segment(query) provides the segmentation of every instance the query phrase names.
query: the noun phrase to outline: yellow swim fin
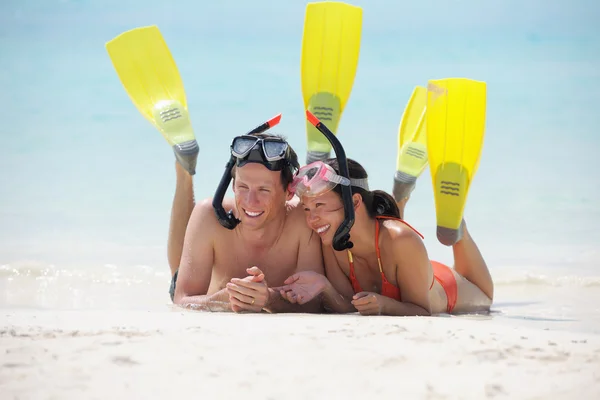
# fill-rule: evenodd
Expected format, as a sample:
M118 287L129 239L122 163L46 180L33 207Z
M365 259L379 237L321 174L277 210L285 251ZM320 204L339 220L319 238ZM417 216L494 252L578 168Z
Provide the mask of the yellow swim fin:
M358 64L362 25L362 8L341 2L325 1L323 2L307 3L305 16L301 58L301 73L302 91L305 107L325 124L336 135L340 119L351 92ZM331 150L330 142L307 120L307 163L328 158Z
M400 124L398 134L398 148L396 172L394 178L393 194L396 201L400 201L409 196L415 186L416 181L427 165L428 160L427 155L426 115L427 89L418 85L414 90L404 111Z
M123 33L106 43L107 50L121 82L132 101L145 118L149 120L161 133L174 150L177 159L184 168L192 175L194 175L199 148L193 130L188 112L185 90L178 69L169 49L157 26L147 26L133 29Z
M460 240L462 236L461 223L469 189L478 168L484 137L486 113L486 83L464 78L450 78L438 80L430 80L428 85L427 102L427 148L435 200L438 239L443 245L451 246Z

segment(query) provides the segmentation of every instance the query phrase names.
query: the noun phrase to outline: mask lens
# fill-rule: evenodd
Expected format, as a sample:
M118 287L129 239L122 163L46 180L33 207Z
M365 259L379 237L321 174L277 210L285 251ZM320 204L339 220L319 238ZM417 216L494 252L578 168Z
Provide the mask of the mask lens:
M331 190L336 186L336 182L331 182L325 177L327 169L321 164L301 169L294 181L294 184L292 188L299 197L306 196L313 197L325 193Z
M257 138L239 137L234 140L232 146L232 150L233 154L237 157L245 157L254 146L257 142Z
M287 143L277 140L263 140L263 147L265 155L268 160L273 161L283 158L287 149Z
M298 174L298 178L304 178L304 180L308 182L314 178L317 174L319 170L319 166L313 166L315 167L311 167L307 168L307 167L302 168Z
M306 178L310 181L311 180L317 175L318 169L317 167L313 167L315 168L308 169L305 174Z
M295 193L298 197L306 196L309 197L313 197L321 195L328 192L333 189L337 184L323 180L318 180L313 183L309 185L304 182L299 182L293 189Z

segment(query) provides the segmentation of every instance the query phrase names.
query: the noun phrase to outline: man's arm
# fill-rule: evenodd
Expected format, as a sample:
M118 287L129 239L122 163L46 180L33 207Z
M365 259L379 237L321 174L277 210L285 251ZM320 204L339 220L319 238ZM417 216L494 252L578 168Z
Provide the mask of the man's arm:
M295 273L305 271L312 271L324 275L323 257L320 238L306 224L303 212L299 207L290 212L290 217L293 218L292 225L298 232L301 238L298 243L298 256L297 267ZM263 308L269 312L285 312L316 313L321 311L321 301L317 298L304 304L291 303L281 296L280 291L269 288L269 303Z
M284 285L272 289L279 292L284 299L291 303L305 304L316 299L320 299L321 304L325 311L337 313L346 313L358 311L352 302L354 291L347 277L340 266L331 247L321 245L324 258L325 269L327 276L315 271L303 271L295 273L284 281Z
M211 295L207 295L214 263L214 239L216 232L216 222L212 206L212 199L206 199L196 205L190 218L185 235L183 251L179 269L174 298L174 303L187 308L211 311L231 311L231 306L229 302L229 297L225 288Z

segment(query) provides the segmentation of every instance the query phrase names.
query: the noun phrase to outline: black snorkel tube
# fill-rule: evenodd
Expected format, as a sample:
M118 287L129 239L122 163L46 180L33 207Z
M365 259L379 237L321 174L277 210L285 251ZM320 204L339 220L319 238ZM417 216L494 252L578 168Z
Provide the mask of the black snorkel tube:
M236 158L232 153L230 158L225 166L225 170L213 198L212 205L219 223L224 227L228 229L233 230L241 221L235 217L232 210L226 212L223 207L222 203L232 178L231 172L236 162ZM279 114L274 117L246 133L246 135L260 133L266 131L279 123L281 119L281 114Z
M345 218L336 231L333 240L333 248L337 251L353 248L353 244L350 240L350 232L355 220L354 205L353 207L351 186L341 185L342 197L344 208ZM344 150L340 142L334 134L315 116L308 110L306 112L307 118L328 140L331 144L337 157L341 176L350 179L346 155Z

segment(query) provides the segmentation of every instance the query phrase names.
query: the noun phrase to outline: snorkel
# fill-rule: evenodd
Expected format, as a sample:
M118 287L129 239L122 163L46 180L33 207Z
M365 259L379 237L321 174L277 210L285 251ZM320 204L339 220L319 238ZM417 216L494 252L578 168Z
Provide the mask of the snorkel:
M355 220L354 206L352 200L352 194L351 187L346 185L340 185L341 187L345 218L334 234L333 243L333 248L337 251L353 248L353 244L350 240L350 232ZM341 144L335 135L315 116L307 109L306 113L308 121L326 137L331 144L336 156L339 166L340 172L340 176L350 179L349 171L345 152Z
M241 221L235 217L232 210L226 212L222 205L222 203L232 178L232 171L237 159L232 153L230 158L225 166L225 170L213 198L212 205L219 223L224 227L228 229L233 230ZM246 134L247 135L265 132L266 131L279 123L281 119L281 114L279 114L253 129Z

